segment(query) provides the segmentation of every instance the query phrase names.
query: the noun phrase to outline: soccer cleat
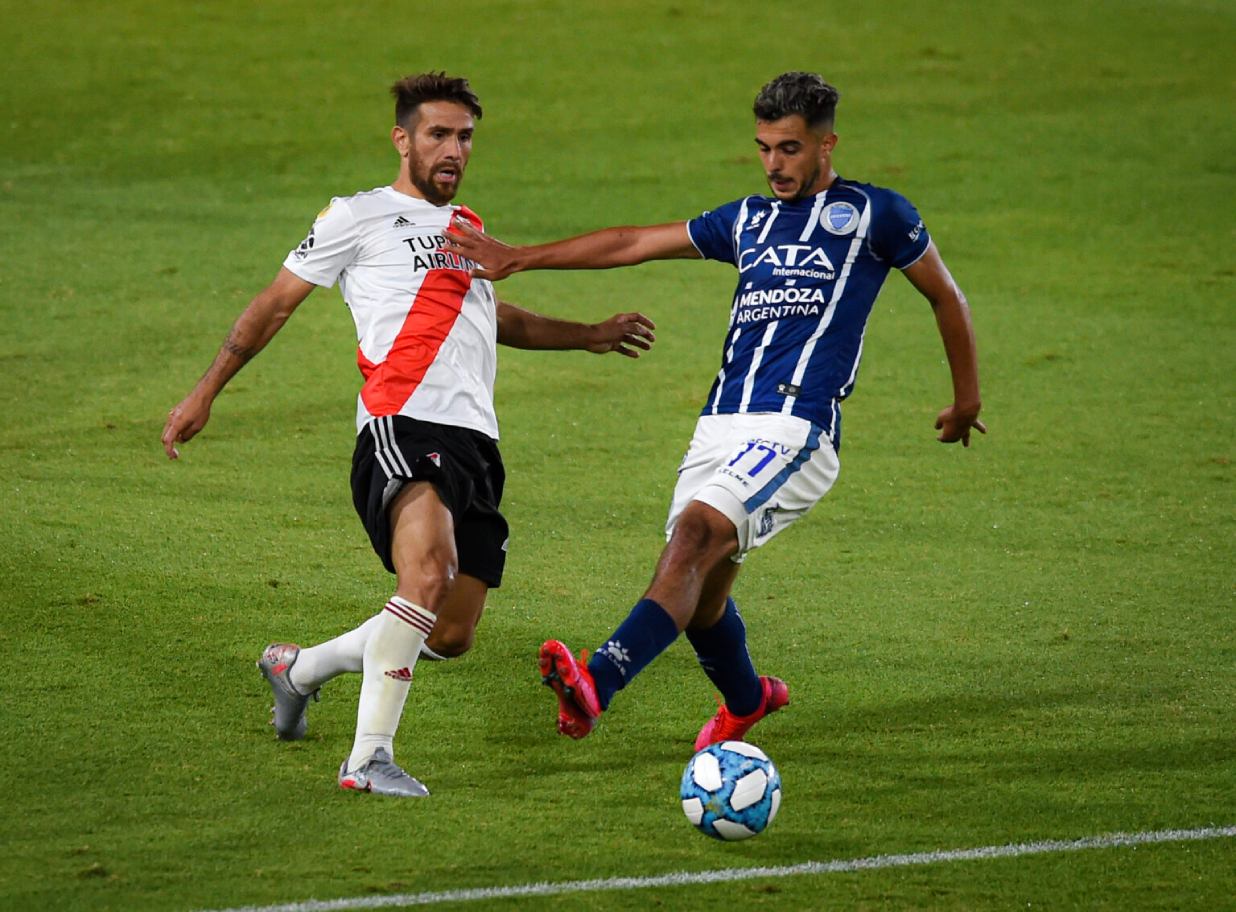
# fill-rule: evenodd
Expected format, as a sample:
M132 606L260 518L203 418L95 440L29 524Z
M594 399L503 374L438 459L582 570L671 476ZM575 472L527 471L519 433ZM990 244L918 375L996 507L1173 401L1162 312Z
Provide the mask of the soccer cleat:
M274 699L272 723L279 738L285 740L298 740L304 738L307 730L306 710L310 698L318 700L318 690L307 696L297 691L290 681L289 672L301 651L296 644L286 643L269 644L256 664L270 685Z
M558 725L559 732L575 739L580 739L590 733L602 711L591 674L582 662L587 658L584 652L578 661L561 641L551 640L542 644L539 655L539 665L543 683L554 691L559 700Z
M385 748L378 748L370 759L353 771L347 771L347 759L341 765L338 780L340 788L396 797L427 797L430 791L420 782L408 774L394 762Z
M731 713L726 706L722 705L712 719L707 722L700 731L695 742L694 748L696 753L711 744L726 741L743 741L746 733L763 717L780 709L789 704L788 687L782 680L774 677L759 676L762 691L760 704L754 712L745 716L738 716Z

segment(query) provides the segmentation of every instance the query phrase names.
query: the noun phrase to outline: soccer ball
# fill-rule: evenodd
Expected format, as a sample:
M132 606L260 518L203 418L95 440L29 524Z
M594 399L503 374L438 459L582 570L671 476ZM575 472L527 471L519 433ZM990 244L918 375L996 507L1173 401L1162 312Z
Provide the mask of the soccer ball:
M680 793L684 813L693 825L708 836L729 841L746 839L762 832L775 819L781 800L781 782L779 774L772 762L760 748L742 741L727 741L707 746L696 754L687 765L682 778Z

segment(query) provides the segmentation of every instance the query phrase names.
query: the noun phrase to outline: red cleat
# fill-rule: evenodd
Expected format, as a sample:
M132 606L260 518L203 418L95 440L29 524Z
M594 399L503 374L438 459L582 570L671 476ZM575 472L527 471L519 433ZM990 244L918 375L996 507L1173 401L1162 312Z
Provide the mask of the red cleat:
M581 739L590 733L602 711L593 679L583 662L588 655L584 651L578 661L561 641L549 640L541 646L539 654L539 665L543 683L553 689L559 701L558 724L559 732L575 739Z
M780 709L789 704L788 687L782 680L774 677L759 676L762 692L761 701L755 712L745 716L738 716L731 713L725 705L721 706L713 718L708 721L699 732L694 747L697 752L711 744L729 740L743 740L746 733L763 717Z

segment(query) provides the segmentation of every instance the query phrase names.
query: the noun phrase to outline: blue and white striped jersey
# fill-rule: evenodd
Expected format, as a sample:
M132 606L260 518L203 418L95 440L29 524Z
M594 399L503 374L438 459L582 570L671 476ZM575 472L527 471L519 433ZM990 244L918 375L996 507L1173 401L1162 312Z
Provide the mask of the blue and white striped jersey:
M909 267L925 253L931 240L916 209L902 196L889 189L837 178L830 187L813 197L787 202L770 197L750 196L705 213L687 223L691 241L705 258L729 263L740 271L721 366L704 406L703 414L780 413L802 417L821 427L837 449L840 444L840 402L852 392L860 360L865 327L875 299L890 269Z

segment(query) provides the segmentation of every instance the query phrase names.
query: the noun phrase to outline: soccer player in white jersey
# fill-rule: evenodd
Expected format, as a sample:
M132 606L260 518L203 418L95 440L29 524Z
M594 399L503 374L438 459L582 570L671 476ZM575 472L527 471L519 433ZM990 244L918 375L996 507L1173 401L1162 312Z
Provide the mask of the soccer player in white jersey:
M869 311L890 268L900 269L931 305L951 370L954 401L937 416L938 441L968 445L972 428L982 432L976 351L968 307L913 206L894 191L841 178L833 168L837 91L816 74L792 71L764 86L754 104L756 142L772 197L749 196L687 221L644 227L616 227L540 246L510 247L461 225L448 234L451 249L483 265L475 274L495 280L526 269L608 268L670 258L715 258L739 271L721 365L680 468L666 527L668 541L647 591L621 624L584 665L560 641L548 640L540 649L541 678L558 696L558 729L575 739L587 735L616 692L685 631L703 669L724 696L724 705L700 730L694 747L744 737L753 724L788 703L788 687L777 678L757 675L747 652L745 625L730 594L743 558L807 512L829 490L839 471L840 403L853 390Z
M314 288L338 283L357 327L359 367L364 379L357 406L357 438L352 471L353 500L378 555L396 579L395 592L382 610L357 628L323 644L303 649L289 642L269 645L257 663L273 691L275 732L286 740L305 736L307 703L328 680L346 671L363 673L353 749L337 775L342 788L403 797L424 796L428 789L394 763L393 741L419 654L441 659L460 655L470 647L488 590L501 584L509 529L499 510L504 480L493 401L496 343L527 349L582 349L636 356L653 342L652 322L638 313L619 314L594 326L547 318L497 300L490 281L471 275L472 263L444 248L447 224L461 219L480 232L482 220L465 207L451 205L466 169L481 108L467 81L438 72L403 78L391 88L396 101L392 141L401 159L395 183L334 201L318 215L307 238L289 254L274 281L240 315L210 368L189 395L170 411L161 439L169 459L208 422L212 403L228 380L264 347Z

